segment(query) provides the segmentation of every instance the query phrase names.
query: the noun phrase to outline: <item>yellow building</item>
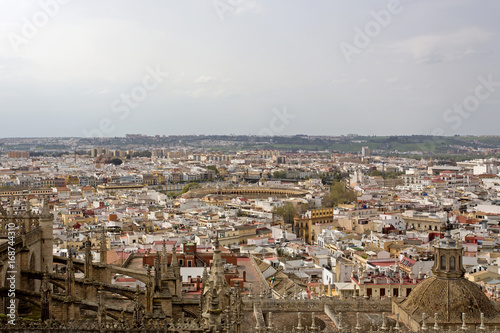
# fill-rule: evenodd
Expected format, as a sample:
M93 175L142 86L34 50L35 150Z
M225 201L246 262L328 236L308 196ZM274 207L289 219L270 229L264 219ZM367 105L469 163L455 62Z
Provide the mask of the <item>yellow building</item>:
M408 249L412 247L412 246L408 244L404 244L404 242L402 241L394 241L392 242L388 242L389 244L384 243L384 249L389 252L391 257L396 258L397 258L404 252Z
M79 184L79 180L78 176L68 175L67 174L64 178L67 186L72 185L78 186Z
M63 223L66 227L71 227L78 223L78 224L82 225L87 224L93 224L97 223L97 217L95 216L91 216L83 217L82 215L78 214L62 214L61 216Z
M247 240L256 236L256 226L252 225L243 225L241 226L235 227L239 234L239 244L247 243Z
M163 173L164 172L158 171L153 171L152 173L157 179L157 183L160 184L164 184L166 183L166 179Z
M498 284L497 281L500 281L500 274L494 272L488 271L478 271L478 272L470 274L467 277L468 280L484 286L494 280L495 284Z
M325 208L323 209L318 209L308 210L306 213L299 217L294 217L294 224L295 230L297 230L300 238L309 243L312 244L316 241L316 232L313 232L313 225L318 226L318 225L329 224L331 225L334 221L333 214L333 208Z
M238 245L239 243L239 231L234 229L220 229L218 230L217 231L220 245L225 246L234 245Z
M219 215L215 213L211 213L209 214L201 215L199 216L198 225L202 226L206 226L208 224L213 223L217 223L219 220Z
M150 186L158 185L158 179L155 175L151 174L144 174L143 177L143 185Z
M340 218L338 219L338 223L339 227L340 227L347 231L352 231L358 233L363 233L366 231L370 231L374 229L372 220L371 219L364 217L348 217L344 218Z
M55 187L55 181L52 177L52 179L41 179L40 182L41 186L44 187Z
M412 229L420 231L441 231L441 226L445 223L438 218L422 217L412 217L402 216L405 222L407 229Z

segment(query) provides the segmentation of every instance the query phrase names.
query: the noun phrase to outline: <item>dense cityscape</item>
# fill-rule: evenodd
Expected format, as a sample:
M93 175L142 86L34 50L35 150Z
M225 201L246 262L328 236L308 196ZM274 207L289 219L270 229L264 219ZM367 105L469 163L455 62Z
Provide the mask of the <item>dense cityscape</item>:
M480 152L485 158L440 159L430 152L421 152L418 158L405 157L408 152L376 154L364 145L358 153L299 149L242 149L235 145L225 150L178 144L145 149L140 141L156 137L135 136L126 138L136 150L103 146L75 148L75 139L3 139L0 175L1 220L4 282L13 274L19 299L12 317L6 293L4 307L6 318L30 323L35 317L65 325L91 318L97 330L113 322L123 328L165 324L174 332L248 332L251 328L258 332L324 331L421 330L426 324L437 330L458 328L485 329L500 323L496 303L500 297L498 259L500 220L500 171L494 148ZM39 147L44 140L74 146L70 151ZM8 150L23 144L28 150Z
M3 0L0 15L0 333L373 333L500 333L500 45L500 1L454 0L321 1L231 0L159 0L135 1Z

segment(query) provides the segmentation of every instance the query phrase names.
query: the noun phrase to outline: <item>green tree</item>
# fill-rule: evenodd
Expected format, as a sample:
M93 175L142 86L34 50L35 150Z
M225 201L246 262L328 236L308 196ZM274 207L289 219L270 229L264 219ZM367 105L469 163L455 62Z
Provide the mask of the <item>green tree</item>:
M134 152L133 155L133 157L146 157L150 158L152 155L151 151L145 150L138 152Z
M388 179L395 179L399 177L399 176L403 174L402 172L385 172L385 178ZM369 176L383 176L383 172L375 169L371 171L370 170Z
M327 195L323 201L323 205L326 207L334 207L340 204L344 204L353 202L357 200L357 192L347 187L344 182L338 181L334 181L330 188L330 192L328 196Z
M274 173L273 171L272 178L274 178L282 179L286 178L287 175L285 171L275 171Z
M299 204L297 208L297 213L299 214L303 214L307 212L309 210L314 209L314 205L310 203L305 203L303 204Z
M334 182L341 182L343 178L343 177L342 173L338 170L336 170L334 174Z
M207 166L208 171L209 170L211 170L215 171L215 172L218 178L219 174L220 175L219 171L215 165L211 165Z
M184 186L181 192L181 194L183 194L189 191L194 188L198 187L199 185L199 184L195 182L192 182L188 184L189 185Z
M396 179L404 173L402 172L392 172L387 174L386 173L386 178L389 179Z
M370 170L369 176L375 177L376 176L381 176L383 175L382 171L380 171L376 169L375 169L371 171Z
M285 223L290 224L292 224L294 220L294 216L297 214L297 210L293 204L288 202L284 204L284 205L280 207L276 207L273 209L273 213L282 217Z
M328 172L324 173L323 173L319 175L319 177L321 180L323 185L324 185L331 181L332 175L332 173Z
M117 166L122 164L124 162L119 158L114 158L110 160L110 163L115 165Z

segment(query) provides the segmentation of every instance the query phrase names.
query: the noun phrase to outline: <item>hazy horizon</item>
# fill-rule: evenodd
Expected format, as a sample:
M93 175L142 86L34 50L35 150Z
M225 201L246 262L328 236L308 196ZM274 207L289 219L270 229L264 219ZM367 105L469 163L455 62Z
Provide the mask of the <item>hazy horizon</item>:
M330 2L235 0L150 1L146 3L113 0L108 2L57 0L25 1L3 0L5 10L0 13L0 104L3 128L0 137L122 137L128 133L155 135L296 135L338 136L355 133L361 136L418 135L497 135L500 112L499 21L500 3L491 1L451 0L436 1L425 0Z

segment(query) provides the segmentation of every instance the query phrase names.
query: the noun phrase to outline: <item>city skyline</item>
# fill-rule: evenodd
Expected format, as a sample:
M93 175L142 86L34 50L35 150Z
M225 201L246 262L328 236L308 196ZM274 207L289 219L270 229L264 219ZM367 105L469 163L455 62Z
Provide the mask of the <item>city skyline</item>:
M353 132L362 135L492 135L497 134L500 76L498 69L498 24L495 17L500 5L492 2L454 1L362 1L354 3L309 3L294 1L285 5L275 2L226 0L137 4L132 2L84 2L47 0L41 1L5 2L9 9L0 14L0 104L4 128L1 137L119 137L129 133L177 135L201 134L282 135L346 135Z

